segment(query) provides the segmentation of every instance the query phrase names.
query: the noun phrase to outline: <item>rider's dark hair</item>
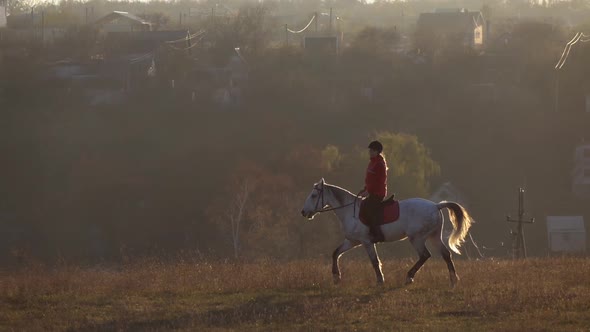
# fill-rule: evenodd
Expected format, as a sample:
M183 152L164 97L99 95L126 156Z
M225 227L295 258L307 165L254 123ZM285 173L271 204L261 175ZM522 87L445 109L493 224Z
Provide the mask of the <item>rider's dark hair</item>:
M375 140L376 141L372 141L369 145L368 148L376 151L380 153L383 151L383 146L379 141Z

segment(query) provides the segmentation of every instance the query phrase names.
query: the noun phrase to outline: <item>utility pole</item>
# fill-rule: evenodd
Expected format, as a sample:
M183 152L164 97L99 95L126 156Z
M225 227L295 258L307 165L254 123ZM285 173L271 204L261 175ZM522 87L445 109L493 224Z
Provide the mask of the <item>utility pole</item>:
M316 11L314 15L315 23L315 31L318 32L318 14Z
M190 56L192 55L192 44L190 36L190 29L188 33L189 34L189 38L187 38L187 55ZM185 20L186 22L186 17Z
M333 9L334 8L330 7L330 15L329 30L330 34L332 31L332 21Z
M31 7L31 33L33 40L33 42L36 38L35 28L34 15L34 7L35 6Z
M43 47L44 43L44 21L45 19L44 14L44 10L42 10L41 15L41 44Z
M400 34L404 32L405 32L405 17L403 5L400 6L402 6L401 11L401 25Z
M559 68L555 70L556 75L555 84L555 104L554 108L556 113L558 113L559 109L559 80L560 70Z
M523 229L523 223L534 223L535 219L533 218L526 220L524 218L525 213L524 206L524 195L525 191L524 188L519 188L519 198L518 219L513 219L508 215L506 218L507 222L514 222L518 223L516 234L511 229L511 234L516 238L513 241L512 254L514 259L527 258L526 246Z
M288 26L289 25L285 24L285 43L287 47L289 45L288 36Z

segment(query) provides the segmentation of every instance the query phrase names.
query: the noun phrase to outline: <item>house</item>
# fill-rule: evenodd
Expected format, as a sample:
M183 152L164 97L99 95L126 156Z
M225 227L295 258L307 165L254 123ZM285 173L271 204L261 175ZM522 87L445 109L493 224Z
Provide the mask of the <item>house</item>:
M586 233L583 216L547 216L547 225L549 250L554 253L563 253L586 252Z
M47 64L43 70L41 76L45 83L48 92L61 98L69 98L90 106L113 105L124 103L130 95L151 85L151 74L155 69L155 63L153 54L147 54L140 56L133 55L120 57L113 59L99 59L81 62L69 60L65 60Z
M160 31L109 32L103 41L105 62L111 68L118 68L119 75L124 82L125 91L137 90L150 85L149 79L158 76L168 76L161 73L170 73L171 68L176 67L175 56L179 54L190 54L195 38L186 30ZM168 77L172 80L179 77Z
M416 33L416 46L420 49L431 54L438 48L444 48L460 46L466 48L478 49L483 47L486 41L484 36L487 32L486 23L482 13L478 11L469 11L465 9L439 9L432 13L424 13L420 14L417 24Z
M237 47L225 65L220 66L204 61L199 63L197 67L187 73L184 84L191 94L193 101L199 100L199 101L211 103L225 109L236 108L240 106L242 95L242 89L247 83L249 75L249 71L248 64Z
M99 36L102 37L106 36L109 32L126 32L149 31L151 30L151 24L143 19L127 12L117 11L113 11L113 12L104 16L96 21L95 24L99 32Z
M337 35L331 34L309 34L304 37L303 42L303 46L307 54L314 55L323 55L321 54L337 55L339 52L339 40Z
M67 27L54 24L47 23L44 19L41 13L21 14L11 15L6 17L6 27L0 31L1 36L0 40L3 44L10 43L29 43L33 42L47 44L52 44L58 40L65 38L67 31ZM0 16L0 22L3 20Z
M572 187L574 195L580 198L590 198L590 143L585 143L587 144L582 144L576 147L574 155L574 167L572 179Z
M104 39L104 46L105 56L110 57L131 54L144 54L149 52L153 52L163 45L167 43L176 48L186 48L190 46L189 31L185 29L186 30L159 31L141 31L109 32ZM172 44L169 42L176 42Z
M70 60L64 60L46 64L41 73L41 77L47 87L46 91L60 98L65 98L69 100L76 100L89 105L108 104L117 103L120 97L124 87L124 81L111 74L103 64L105 61L100 61L78 62ZM104 96L112 96L107 98ZM99 100L103 102L96 102Z

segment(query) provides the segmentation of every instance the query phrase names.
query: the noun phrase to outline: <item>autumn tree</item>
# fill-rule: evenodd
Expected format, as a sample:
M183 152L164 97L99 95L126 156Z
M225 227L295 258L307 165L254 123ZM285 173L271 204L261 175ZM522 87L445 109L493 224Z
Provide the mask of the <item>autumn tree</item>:
M264 172L262 168L256 163L249 161L241 161L231 171L220 199L214 200L207 213L209 220L214 224L221 234L221 238L231 243L232 252L235 259L240 258L242 253L242 239L247 231L248 223L248 210L251 204L253 194L259 182L258 179Z
M384 146L384 154L389 167L388 178L388 187L390 192L395 192L403 197L427 197L430 193L430 180L440 173L440 166L431 158L429 150L420 142L416 136L407 134L387 132L378 132L373 138L381 141ZM362 188L366 167L369 157L367 149L356 146L343 156L341 165L336 172L339 178L351 186L352 191L357 191Z
M436 161L431 159L429 150L418 140L417 136L405 134L400 134L388 132L382 132L375 135L377 140L381 141L384 146L384 153L387 159L390 169L389 183L394 190L398 190L404 196L428 197L430 193L430 179L440 173L440 168Z

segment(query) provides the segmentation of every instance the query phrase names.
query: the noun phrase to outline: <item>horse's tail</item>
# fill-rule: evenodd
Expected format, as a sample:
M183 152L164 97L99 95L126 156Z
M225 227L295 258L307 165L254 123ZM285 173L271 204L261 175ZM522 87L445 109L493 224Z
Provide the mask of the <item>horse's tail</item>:
M451 250L460 255L459 248L464 241L469 229L474 221L471 217L463 207L457 203L448 201L443 201L437 204L438 209L448 208L449 212L450 220L453 226L453 230L450 236L449 241L449 246Z

